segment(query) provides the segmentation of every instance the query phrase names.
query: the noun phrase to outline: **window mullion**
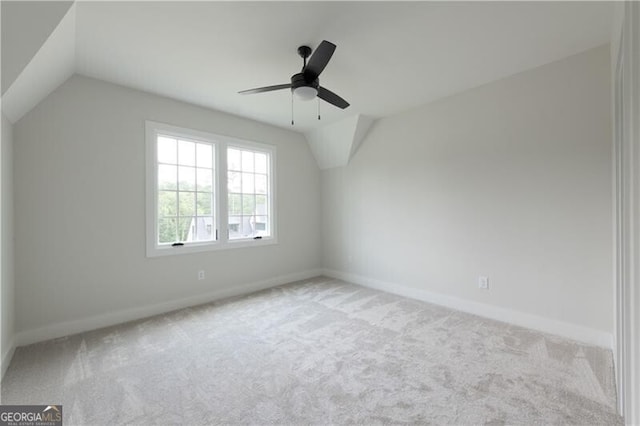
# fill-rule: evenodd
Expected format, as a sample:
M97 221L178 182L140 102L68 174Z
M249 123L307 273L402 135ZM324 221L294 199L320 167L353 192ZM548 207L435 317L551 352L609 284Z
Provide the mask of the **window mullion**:
M174 234L175 234L174 238L176 242L180 242L179 236L180 214L180 191L179 182L180 178L179 176L180 172L179 159L178 154L179 156L179 144L176 142L175 146L176 152L175 151L176 157L176 192L175 221ZM157 147L157 141L156 144Z
M226 244L229 240L228 231L228 176L227 153L227 148L226 143L220 141L217 145L219 151L216 159L217 161L217 169L216 176L218 177L217 182L217 205L218 207L217 224L219 231L218 235L221 242Z

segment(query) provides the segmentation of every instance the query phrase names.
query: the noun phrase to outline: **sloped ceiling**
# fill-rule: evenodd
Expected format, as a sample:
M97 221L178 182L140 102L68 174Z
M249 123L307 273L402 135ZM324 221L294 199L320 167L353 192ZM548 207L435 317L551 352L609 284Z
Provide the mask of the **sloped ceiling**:
M1 42L2 76L1 80L2 94L7 90L25 68L57 26L72 4L72 1L7 1L3 0L0 5L2 13L1 26Z
M325 169L346 166L353 156L362 142L374 120L370 117L357 114L310 131L304 134L315 157L320 169Z
M295 102L295 130L304 132L355 114L377 118L400 112L609 42L613 5L604 2L388 2L82 2L77 4L77 71L82 74L236 114L291 129L291 94L287 90L247 96L238 95L239 90L289 82L289 78L301 68L303 62L296 52L298 45L307 44L314 49L324 38L336 44L338 49L320 79L322 85L334 91L352 104L344 111L321 102L322 122L317 122L317 102Z
M19 75L2 96L2 111L11 122L16 122L50 93L69 78L75 72L75 5L72 5L66 12L55 28Z
M343 164L348 162L361 139L353 129L365 129L364 123L387 116L610 42L613 5L607 2L207 2L77 2L64 14L69 2L37 2L13 15L3 0L3 85L15 79L3 97L3 108L13 109L10 119L17 120L73 72L238 115L304 133L311 145L342 128L346 133L331 139L349 141L335 150L344 153L340 159L318 158L319 165ZM318 102L294 102L295 126L291 127L291 93L286 90L249 96L238 95L238 90L286 82L303 65L295 50L302 43L315 48L325 38L339 47L321 77L321 84L346 98L352 105L344 111L320 101L322 121L317 121ZM4 62L14 51L31 52L53 25L55 29L31 60L28 52ZM32 38L19 37L16 28L38 27ZM56 27L56 17L64 15ZM318 144L314 152L323 151Z

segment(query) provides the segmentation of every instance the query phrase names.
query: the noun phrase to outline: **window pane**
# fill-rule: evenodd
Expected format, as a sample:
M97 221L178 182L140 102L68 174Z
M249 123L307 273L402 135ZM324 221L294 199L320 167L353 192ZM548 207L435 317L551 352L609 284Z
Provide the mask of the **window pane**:
M213 217L209 216L198 216L196 219L196 230L195 241L210 241L215 240L215 228L214 224Z
M180 140L178 143L178 164L183 165L194 166L196 165L195 156L195 143L187 141Z
M254 193L254 174L250 173L242 173L242 192L245 193Z
M198 168L197 171L197 191L207 191L212 192L212 170L208 169Z
M184 191L184 190L193 191L196 189L196 183L195 178L196 180L195 168L191 167L178 167L179 190Z
M255 221L254 225L255 233L259 236L270 236L268 216L255 216Z
M249 151L242 151L242 171L249 172L254 172L254 153Z
M236 239L241 237L242 227L242 216L232 216L230 215L228 219L229 239Z
M177 167L172 165L167 165L160 164L158 167L158 189L162 190L165 189L170 189L174 190L177 189Z
M267 172L267 155L262 153L255 153L255 172L257 173L261 173L266 174Z
M158 136L157 141L157 152L158 162L162 163L166 163L177 164L177 141L174 139L161 136Z
M179 217L178 220L178 235L179 241L184 242L190 242L195 241L196 222L194 217Z
M241 155L239 150L230 148L227 151L227 156L228 170L240 171L241 169L240 164L241 166Z
M241 195L239 194L229 194L228 199L228 210L230 215L236 215L241 214Z
M173 191L158 191L158 217L160 218L168 216L177 216L177 192ZM175 237L175 231L174 234Z
M253 216L243 215L242 218L242 230L241 237L246 238L252 237L254 235L253 228Z
M195 216L195 193L189 192L179 192L179 216Z
M160 218L158 222L158 243L161 244L172 243L176 241L177 220L174 216L174 218Z
M255 210L256 214L260 215L264 215L268 214L267 197L263 195L257 195L256 198L256 205Z
M229 192L240 193L242 189L241 186L241 174L237 172L229 172L228 175L228 190Z
M197 210L196 214L199 216L212 215L212 200L211 193L205 192L197 192Z
M246 215L253 215L255 212L255 197L256 196L252 195L243 194L242 197L242 213Z
M267 175L257 174L255 176L255 192L261 194L266 194L267 192Z
M213 167L212 158L212 146L208 144L198 143L196 146L196 150L197 156L196 161L198 167L204 167L211 168Z

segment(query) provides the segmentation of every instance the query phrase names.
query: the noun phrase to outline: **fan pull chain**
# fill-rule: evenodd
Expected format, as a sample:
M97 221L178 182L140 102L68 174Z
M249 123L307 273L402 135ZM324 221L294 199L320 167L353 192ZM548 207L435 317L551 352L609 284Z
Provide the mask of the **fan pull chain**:
M291 93L291 124L293 127L294 123L294 105L293 94L293 90Z
M318 120L321 120L320 109L320 102L319 98L316 97L317 101L318 116Z

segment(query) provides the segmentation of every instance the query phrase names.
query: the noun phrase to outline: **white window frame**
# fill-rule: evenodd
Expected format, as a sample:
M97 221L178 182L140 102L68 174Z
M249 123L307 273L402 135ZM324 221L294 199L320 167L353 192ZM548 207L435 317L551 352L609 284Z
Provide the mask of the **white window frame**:
M267 245L277 244L276 180L275 176L276 164L276 147L272 145L165 124L147 120L145 122L146 190L146 257L153 257L194 253L237 248L256 247ZM217 233L217 239L213 241L195 242L186 242L181 246L162 245L158 244L158 211L157 206L158 198L157 175L158 164L157 157L157 134L211 143L214 149L215 156L214 171L214 223ZM268 153L269 163L269 216L271 235L262 237L258 239L250 238L229 239L228 226L227 147L235 147Z
M225 137L224 149L224 171L220 172L224 174L225 182L227 182L228 165L226 155L229 147L262 152L268 154L269 162L268 166L269 170L268 183L269 188L268 197L268 203L270 209L268 213L271 235L262 237L260 239L248 238L238 238L231 240L228 238L229 234L228 229L228 189L225 184L224 193L220 195L224 198L224 215L222 219L224 220L224 234L228 245L235 247L244 247L253 245L257 242L264 240L273 243L277 242L276 237L276 222L275 218L276 202L275 179L275 146L233 138Z

